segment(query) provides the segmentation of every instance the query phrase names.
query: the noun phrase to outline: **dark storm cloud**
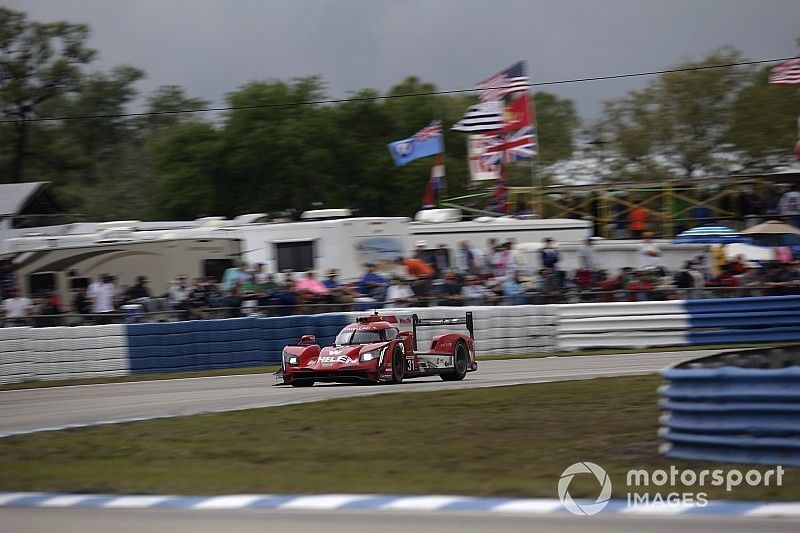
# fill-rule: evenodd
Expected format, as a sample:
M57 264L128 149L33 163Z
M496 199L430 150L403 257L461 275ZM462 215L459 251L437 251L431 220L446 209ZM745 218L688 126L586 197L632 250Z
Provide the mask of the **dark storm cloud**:
M501 2L462 0L406 0L398 3L384 0L136 0L6 0L5 6L26 12L37 21L67 20L88 23L92 29L91 45L100 52L99 69L126 63L146 70L149 79L139 86L144 93L164 84L182 84L190 94L221 104L225 94L252 80L319 75L326 81L331 98L368 87L385 91L408 75L416 75L444 90L465 89L519 59L527 59L534 82L656 70L670 67L685 59L699 59L723 45L733 45L753 60L796 55L800 4L797 0L672 0L668 2L639 0L557 1L508 0ZM583 117L597 116L603 100L618 97L646 82L636 79L546 87L549 91L575 100Z

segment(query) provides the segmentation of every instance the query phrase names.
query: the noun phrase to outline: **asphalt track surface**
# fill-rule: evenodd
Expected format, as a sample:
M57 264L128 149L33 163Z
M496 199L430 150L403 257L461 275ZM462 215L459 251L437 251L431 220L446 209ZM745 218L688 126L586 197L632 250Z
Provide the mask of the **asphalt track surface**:
M274 376L261 374L60 387L0 392L0 436L135 420L276 406L339 398L399 392L435 391L456 388L474 388L654 373L669 365L718 351L698 350L679 352L488 361L480 362L478 373L471 373L463 382L443 382L437 378L410 380L398 386L370 386L324 385L301 389L274 385ZM698 531L735 533L741 531L800 531L800 523L795 520L700 516L648 516L602 515L590 517L574 517L563 513L546 515L513 515L441 512L333 511L304 512L273 510L210 511L153 509L54 509L0 508L0 531L107 531L111 532L146 531L190 531L199 533L225 531L347 531L352 533L380 531L492 532L641 531L665 532Z
M462 382L443 382L437 376L410 380L398 385L352 385L318 384L311 388L296 388L277 385L273 374L259 374L73 386L7 391L0 392L0 437L23 433L141 419L181 416L303 403L327 399L390 393L447 390L455 388L474 388L652 373L677 362L718 352L707 350L681 352L480 361L478 372L469 374Z

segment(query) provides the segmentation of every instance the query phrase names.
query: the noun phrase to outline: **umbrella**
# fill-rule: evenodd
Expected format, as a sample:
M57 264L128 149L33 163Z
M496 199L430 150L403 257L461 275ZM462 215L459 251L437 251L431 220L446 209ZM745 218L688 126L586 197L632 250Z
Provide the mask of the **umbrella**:
M743 256L746 261L775 261L775 254L774 249L770 248L741 243L734 243L725 247L725 256L730 259L734 259L738 256Z
M800 247L800 229L777 220L770 220L747 229L742 232L749 235L754 238L754 243L758 245L770 247L789 246L796 248Z
M713 244L736 243L751 243L752 239L743 235L731 228L719 225L703 225L685 231L676 236L672 242L675 244Z
M777 220L770 220L768 221L757 225L747 229L742 232L743 234L752 235L772 235L791 234L800 235L800 229Z

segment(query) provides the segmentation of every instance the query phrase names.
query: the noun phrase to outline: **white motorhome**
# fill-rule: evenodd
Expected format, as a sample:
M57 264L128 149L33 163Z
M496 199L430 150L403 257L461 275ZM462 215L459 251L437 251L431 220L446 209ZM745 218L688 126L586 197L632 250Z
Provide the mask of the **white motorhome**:
M16 280L25 295L35 297L53 293L60 295L64 301L70 301L70 293L87 285L101 273L115 276L120 287L134 285L138 276L145 276L149 281L149 288L154 295L164 294L177 275L184 274L190 277L213 276L219 280L225 270L241 259L241 240L236 236L206 228L148 231L136 231L136 221L98 223L99 231L94 233L54 236L35 236L7 239L5 245L9 253L4 256L13 258Z
M521 219L509 217L482 217L469 221L462 221L460 211L456 209L433 209L418 212L414 222L410 224L411 239L415 242L424 241L429 248L435 248L442 244L454 250L460 241L467 241L474 247L485 248L488 240L493 238L500 242L514 239L517 243L526 242L537 242L549 236L559 242L580 242L592 234L592 225L590 221L575 219Z
M232 221L211 221L219 227L219 232L228 232L242 239L244 261L248 263L265 263L268 272L277 273L288 271L301 272L313 269L321 273L329 269L338 269L343 280L356 279L362 274L366 263L373 263L381 270L392 270L394 259L405 254L409 244L408 219L404 217L361 217L331 218L350 214L345 210L321 210L304 213L300 222L262 223L256 215L238 217Z

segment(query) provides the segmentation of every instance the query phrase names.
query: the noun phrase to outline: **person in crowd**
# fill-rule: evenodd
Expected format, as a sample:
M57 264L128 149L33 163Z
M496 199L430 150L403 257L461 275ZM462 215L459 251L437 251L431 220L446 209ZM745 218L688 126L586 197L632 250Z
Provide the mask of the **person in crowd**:
M385 307L392 308L401 308L413 306L416 302L416 297L407 280L396 275L392 277L391 282L386 291L385 302Z
M517 265L512 250L512 246L510 242L496 245L496 250L492 257L492 277L499 279L504 279L513 276L517 269Z
M206 317L206 313L209 306L214 284L209 283L207 278L201 277L197 277L191 291L188 297L185 301L185 306L187 313L187 318L191 320L194 319L202 319Z
M187 311L187 301L193 290L193 286L188 281L188 277L184 274L179 274L176 278L169 286L167 296L170 306L177 311Z
M640 271L633 272L633 278L630 280L625 288L628 293L628 300L632 302L635 301L644 301L653 299L652 296L656 285L653 280L653 274L654 270L650 269Z
M646 232L643 234L644 240L637 248L638 268L642 270L657 268L660 264L661 251L654 241L652 232Z
M62 320L60 315L64 313L60 296L56 293L50 293L45 298L40 309L35 323L37 327L50 327L62 325Z
M396 263L405 267L406 274L411 283L411 287L415 294L418 300L420 305L427 305L428 302L432 295L432 281L435 271L433 267L423 260L416 257L405 259L401 256L396 259Z
M116 305L117 289L112 275L104 274L98 284L93 284L89 286L89 294L91 299L92 305L91 309L94 316L94 320L96 324L107 324L111 322L111 315L116 311Z
M521 305L525 303L526 297L526 290L518 272L515 272L507 277L502 284L503 296L503 305Z
M463 240L458 243L456 262L456 267L461 273L466 274L476 275L480 272L477 263L475 253L470 246L468 241Z
M640 206L637 206L629 211L628 218L630 234L631 234L633 238L643 238L647 229L647 223L649 215L648 210Z
M298 280L294 287L300 304L310 304L312 305L326 303L330 303L330 292L323 282L317 279L314 271L310 270L305 273L305 276ZM312 311L319 311L319 309L312 309Z
M442 278L445 273L450 270L451 264L450 251L445 244L439 244L439 246L435 249L431 255L432 261L430 265L434 267L435 273L435 278Z
M387 285L387 281L384 277L377 273L375 264L368 262L365 266L365 272L358 281L357 289L360 294L366 297L370 297L379 302L383 301Z
M465 305L470 306L492 305L496 303L497 299L496 295L486 287L476 275L467 275L465 279L465 283L461 290L461 296Z
M24 296L21 296L17 286L13 286L6 291L7 297L1 301L4 323L4 327L25 326L32 325L32 318L34 314L34 306L32 300Z
M245 270L243 264L235 261L233 266L224 271L221 283L220 288L223 293L227 293L235 286L240 286L248 280L250 276Z
M254 279L256 283L262 286L266 285L270 280L270 278L273 278L272 274L268 273L266 266L263 262L258 262L254 264Z
M583 244L578 251L578 264L579 268L592 272L596 272L600 269L597 252L595 245L596 237L588 237L584 239Z
M138 276L136 279L136 283L126 291L125 300L136 300L144 298L150 298L151 294L149 288L147 287L148 279L144 276Z
M537 303L547 304L558 303L561 301L562 287L561 278L550 268L539 268L536 284L537 290Z
M437 294L439 306L462 306L464 302L464 299L462 295L462 285L455 273L449 272L444 275L444 283L443 283L437 287Z
M540 252L541 267L550 269L554 271L558 270L557 266L560 260L560 255L558 249L556 248L554 239L548 237L543 240L543 247Z
M778 202L778 213L785 222L800 228L800 185L796 184L792 186L792 188L783 194Z
M91 302L87 295L87 291L86 287L79 287L76 291L72 303L72 308L75 313L81 315L80 321L82 324L85 320L85 315L88 315L91 311Z
M227 309L227 318L233 318L241 316L241 309L244 298L239 285L238 284L233 286L227 294L223 298L223 307Z
M294 286L294 281L290 278L285 282L283 286L274 293L275 310L279 316L289 315L294 313L299 302Z

